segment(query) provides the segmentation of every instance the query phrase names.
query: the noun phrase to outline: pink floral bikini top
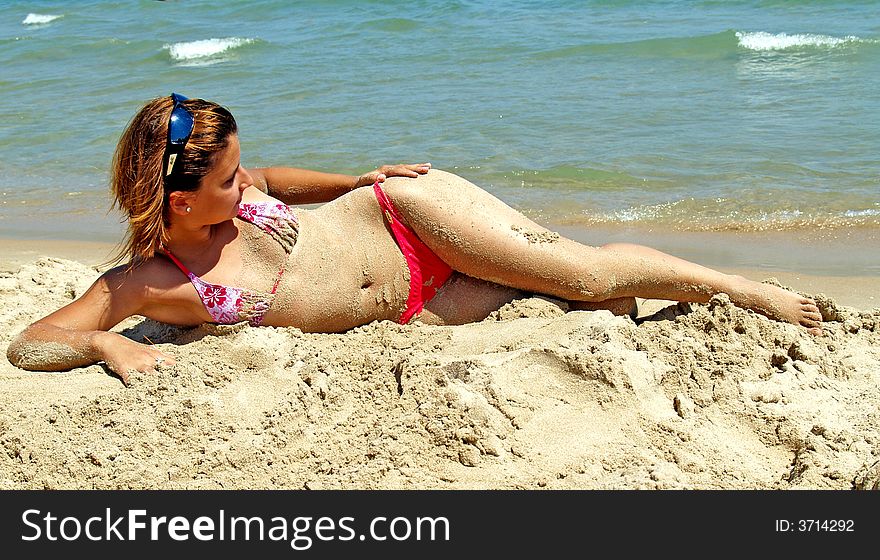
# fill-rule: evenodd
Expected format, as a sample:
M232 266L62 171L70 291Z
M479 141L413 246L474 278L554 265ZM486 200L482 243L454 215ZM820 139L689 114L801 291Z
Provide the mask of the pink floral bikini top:
M279 271L271 291L267 293L248 289L208 283L194 274L169 251L162 250L189 279L195 288L206 309L214 321L221 324L232 324L245 321L255 326L261 324L273 301L284 270L284 265ZM298 231L298 222L290 207L282 203L267 202L241 203L237 217L255 225L267 233L280 243L288 256L296 242Z

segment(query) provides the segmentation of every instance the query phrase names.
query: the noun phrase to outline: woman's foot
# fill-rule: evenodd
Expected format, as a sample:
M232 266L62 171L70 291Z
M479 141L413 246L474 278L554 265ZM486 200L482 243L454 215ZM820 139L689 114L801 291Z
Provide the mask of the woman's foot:
M732 302L738 306L753 310L775 320L790 323L804 327L813 335L821 335L822 316L814 300L791 291L769 284L755 282L741 277L736 277L734 285L734 293L729 293Z

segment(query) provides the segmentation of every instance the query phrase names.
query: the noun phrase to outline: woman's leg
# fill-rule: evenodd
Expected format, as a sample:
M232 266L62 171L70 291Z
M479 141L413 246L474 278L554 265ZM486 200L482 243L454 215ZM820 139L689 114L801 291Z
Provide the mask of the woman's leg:
M612 244L597 248L584 245L560 236L535 223L487 192L458 176L434 169L418 179L390 178L383 183L383 188L408 224L433 251L456 270L474 277L523 290L546 294L572 301L599 302L619 298L636 297L706 303L715 293L727 293L734 304L754 310L772 318L804 326L819 334L821 317L815 302L790 291L719 272L649 248L631 244Z
M627 315L636 320L638 313L638 306L635 297L620 297L597 302L579 301L568 301L569 310L585 310L589 311L604 310L608 310L614 315L622 316Z
M456 272L444 285L433 299L426 303L423 311L418 317L418 322L440 325L457 325L481 321L505 305L515 300L529 297L531 294L520 290L479 279ZM637 308L635 298L619 298L600 302L564 301L570 310L608 310L617 315L630 315L633 319Z

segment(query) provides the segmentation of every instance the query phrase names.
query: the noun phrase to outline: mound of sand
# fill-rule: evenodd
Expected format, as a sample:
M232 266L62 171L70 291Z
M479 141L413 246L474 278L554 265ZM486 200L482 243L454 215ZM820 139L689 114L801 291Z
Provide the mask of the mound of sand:
M663 488L730 489L849 489L875 486L880 474L880 309L861 312L816 295L826 321L822 338L735 307L721 294L706 305L673 305L637 322L605 312L566 312L554 301L535 297L511 303L480 323L454 327L373 323L342 334L305 334L294 328L207 325L185 330L138 318L117 328L138 342L152 341L176 356L178 363L154 375L140 374L127 389L100 364L60 374L23 372L4 360L0 370L0 488L267 489L333 488L474 489L515 488L582 489ZM95 269L70 261L45 257L0 277L0 346L3 350L23 327L82 293L96 277Z

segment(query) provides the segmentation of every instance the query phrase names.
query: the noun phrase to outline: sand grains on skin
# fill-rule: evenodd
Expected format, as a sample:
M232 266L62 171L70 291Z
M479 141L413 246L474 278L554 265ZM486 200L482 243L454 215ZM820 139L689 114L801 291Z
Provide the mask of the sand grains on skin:
M740 277L740 287L735 295L737 303L771 318L803 327L812 335L821 335L822 314L814 299L797 293L790 289L782 286L774 279L761 283L756 283Z

